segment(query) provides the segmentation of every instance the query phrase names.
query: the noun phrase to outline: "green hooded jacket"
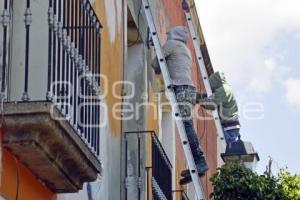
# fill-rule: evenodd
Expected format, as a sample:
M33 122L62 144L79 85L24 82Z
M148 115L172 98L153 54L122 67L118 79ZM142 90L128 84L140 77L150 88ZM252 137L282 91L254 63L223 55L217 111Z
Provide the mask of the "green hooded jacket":
M222 122L230 121L231 120L235 120L239 118L238 113L238 107L231 88L229 84L227 83L223 72L216 72L211 75L210 74L209 80L211 87L213 95L208 98L218 105L219 111L219 115L221 119Z

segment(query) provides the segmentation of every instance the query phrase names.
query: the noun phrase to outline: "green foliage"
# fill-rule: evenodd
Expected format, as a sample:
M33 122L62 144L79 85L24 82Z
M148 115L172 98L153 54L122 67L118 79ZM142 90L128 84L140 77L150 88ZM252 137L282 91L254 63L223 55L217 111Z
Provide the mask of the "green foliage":
M300 200L300 175L292 175L285 169L281 169L279 173L279 190L281 195L281 199L284 200Z
M249 169L240 164L236 163L227 163L220 168L219 168L217 173L210 179L214 187L214 190L210 197L216 200L280 200L279 196L277 180L275 177L271 176L264 175L260 176L253 172Z

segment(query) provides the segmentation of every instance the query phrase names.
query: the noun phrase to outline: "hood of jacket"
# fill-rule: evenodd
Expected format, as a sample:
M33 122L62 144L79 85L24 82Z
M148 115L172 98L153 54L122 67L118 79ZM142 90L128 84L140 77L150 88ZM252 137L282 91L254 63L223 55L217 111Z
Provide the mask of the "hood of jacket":
M222 85L226 83L226 80L223 72L216 72L214 73L211 75L210 74L209 80L211 87L212 90L214 90L218 88L224 86Z
M182 26L177 26L172 28L167 32L168 40L175 40L180 41L186 43L187 43L187 42L189 35L189 34L186 27Z

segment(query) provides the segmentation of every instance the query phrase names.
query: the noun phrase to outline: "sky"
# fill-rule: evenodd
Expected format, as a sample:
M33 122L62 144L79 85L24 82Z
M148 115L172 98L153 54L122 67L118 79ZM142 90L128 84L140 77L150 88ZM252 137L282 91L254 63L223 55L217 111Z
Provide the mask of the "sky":
M293 173L300 174L300 20L300 0L195 0L208 49L214 69L223 71L228 81L231 85L239 105L240 117L242 126L241 133L243 140L251 142L261 158L256 171L260 174L264 172L270 156L273 160L273 173L276 174L279 169L286 167Z

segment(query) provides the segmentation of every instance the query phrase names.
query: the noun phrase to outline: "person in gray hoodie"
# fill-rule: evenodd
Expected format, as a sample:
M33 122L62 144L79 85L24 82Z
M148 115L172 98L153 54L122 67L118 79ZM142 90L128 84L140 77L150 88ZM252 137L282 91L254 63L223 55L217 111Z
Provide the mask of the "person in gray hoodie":
M189 49L186 44L189 38L189 34L186 27L182 26L177 26L170 29L167 33L167 42L163 46L163 50L167 64L170 77L172 81L174 90L180 110L180 114L183 120L184 125L191 149L195 162L199 176L203 176L208 169L208 168L203 152L200 147L199 141L193 125L192 116L193 107L195 106L197 94L196 89L191 77L192 59L191 53ZM186 184L192 181L191 176L189 170L185 170L180 174L184 177L180 180L180 184ZM160 73L160 67L157 58L155 58L152 63L153 68L156 73Z

